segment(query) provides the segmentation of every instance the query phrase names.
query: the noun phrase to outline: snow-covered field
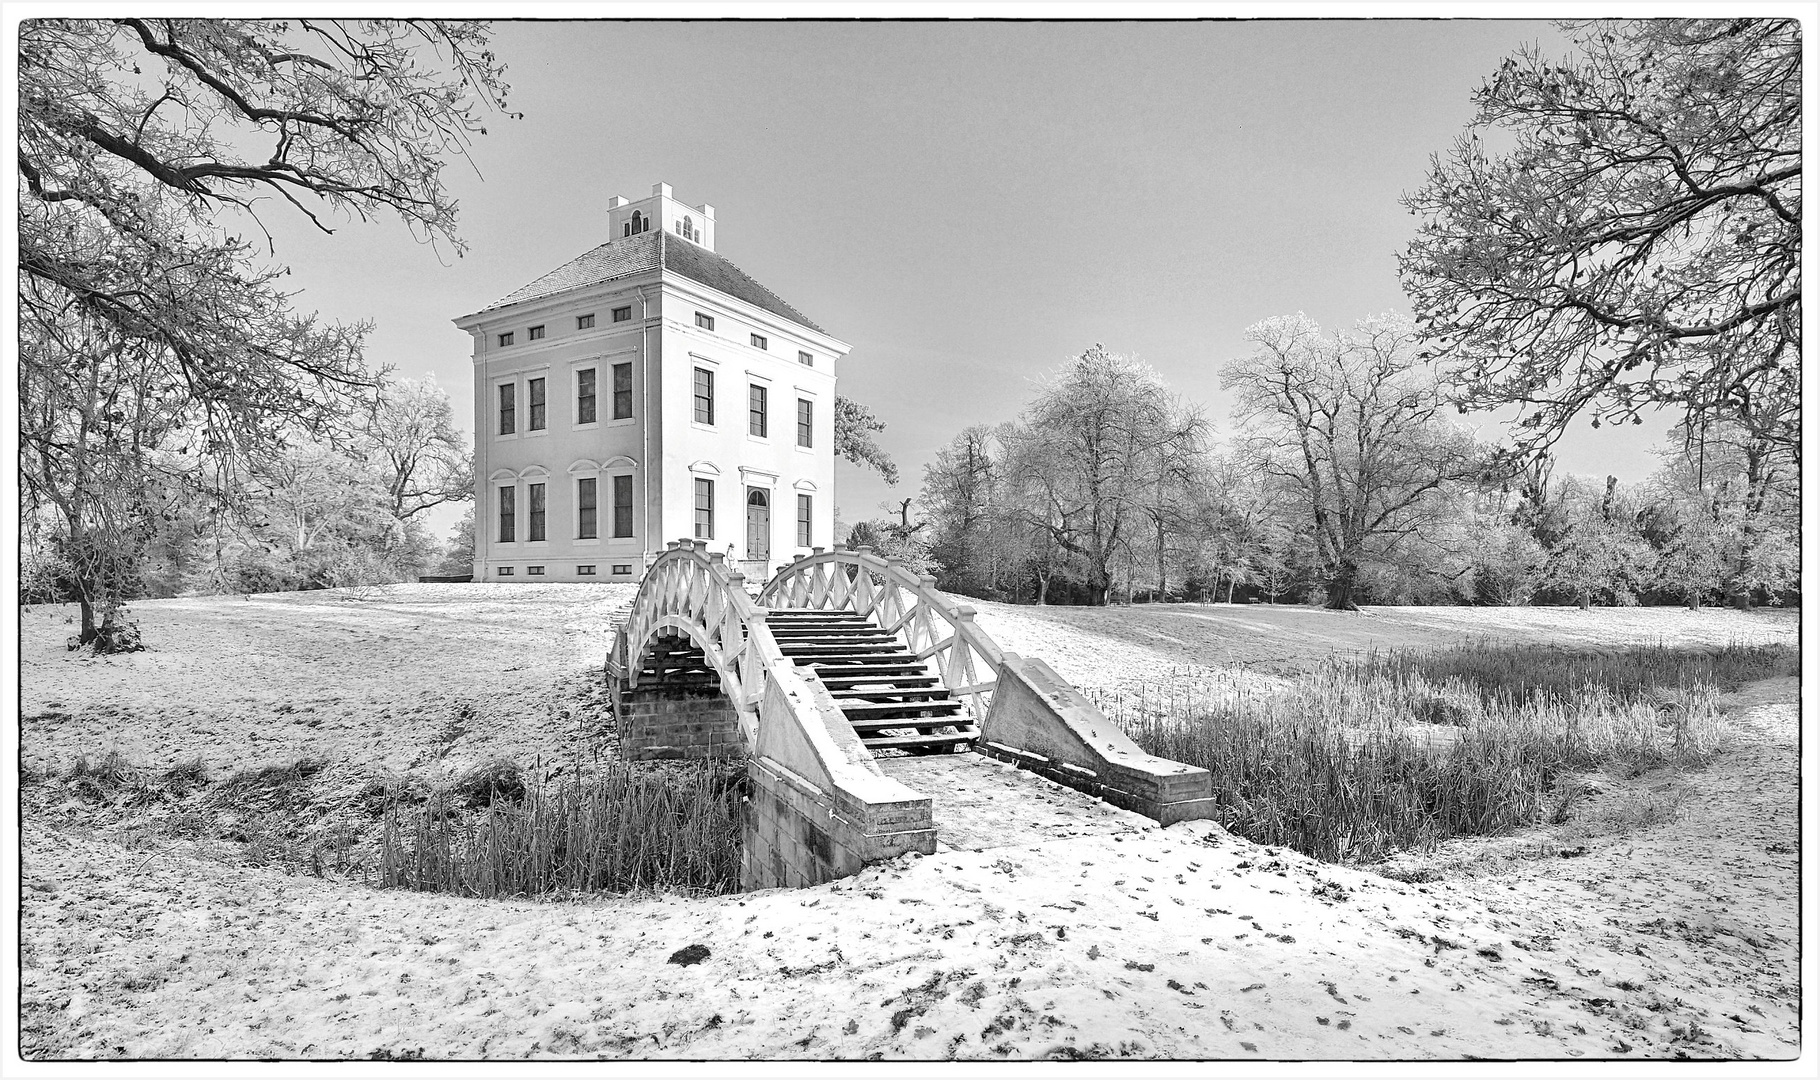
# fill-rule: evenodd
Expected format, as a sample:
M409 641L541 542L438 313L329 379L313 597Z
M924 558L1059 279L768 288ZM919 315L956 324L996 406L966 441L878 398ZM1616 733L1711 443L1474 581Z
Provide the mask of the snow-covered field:
M1595 802L1614 810L1604 828L1575 823L1399 860L1400 881L1251 844L1203 822L1165 828L981 759L961 759L936 795L947 841L934 857L901 859L820 888L701 899L662 897L496 903L392 892L244 864L233 845L117 827L46 783L29 784L22 833L21 1048L28 1058L250 1057L987 1059L1095 1056L1241 1059L1787 1059L1799 1054L1797 681L1782 678L1726 698L1735 744L1708 769L1610 780ZM498 754L557 771L610 749L598 684L609 616L631 593L613 586L414 585L372 591L172 600L137 606L148 652L99 660L64 652L68 611L39 608L22 616L21 761L44 773L117 746L128 759L162 767L199 757L215 772L322 756L339 785L403 769L433 777ZM1792 613L1383 608L1357 617L1302 609L1180 605L1089 611L980 605L979 621L1006 649L1046 659L1065 677L1108 688L1185 670L1238 678L1280 679L1331 651L1449 643L1474 634L1579 645L1795 640ZM1622 824L1628 803L1678 800L1674 821L1637 829ZM708 949L699 964L671 962L691 944Z

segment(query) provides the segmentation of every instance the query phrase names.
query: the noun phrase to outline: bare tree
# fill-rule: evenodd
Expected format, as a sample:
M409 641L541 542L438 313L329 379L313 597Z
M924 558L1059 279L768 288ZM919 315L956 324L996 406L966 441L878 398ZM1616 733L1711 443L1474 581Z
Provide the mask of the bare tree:
M217 498L233 493L203 480L240 475L248 462L283 452L288 432L316 433L341 423L371 395L376 380L360 354L367 326L325 326L294 311L277 267L264 266L236 229L259 228L260 200L277 195L327 232L320 210L398 214L422 237L454 243L455 204L439 180L443 163L479 131L476 104L502 104L505 88L483 24L434 21L35 19L22 22L17 56L23 512L57 505L69 550L90 552L74 566L84 607L83 643L102 636L93 611L115 614L139 552L134 536L153 526L156 514L142 496L152 475ZM134 408L109 397L108 386L130 387Z
M1020 504L1026 523L1082 562L1091 603L1104 604L1110 597L1115 559L1131 556L1130 547L1147 521L1146 506L1156 504L1159 485L1166 485L1171 466L1197 452L1208 428L1200 409L1183 404L1150 366L1095 345L1051 374L1010 435L1019 488L1029 497Z
M1418 341L1409 320L1395 316L1368 318L1347 335L1327 337L1314 322L1301 315L1268 319L1249 328L1246 336L1257 346L1249 356L1233 360L1222 371L1222 385L1237 392L1235 416L1246 432L1240 444L1261 472L1277 480L1311 522L1323 568L1329 609L1356 610L1355 592L1362 561L1432 526L1443 509L1439 495L1448 484L1477 476L1481 459L1472 439L1443 419L1441 395L1430 369L1416 358Z
M1792 19L1650 19L1564 23L1580 55L1556 60L1531 47L1506 60L1478 93L1474 126L1433 163L1427 184L1404 202L1425 221L1400 265L1419 323L1454 370L1463 402L1487 408L1514 405L1522 410L1514 427L1523 448L1546 448L1582 410L1609 421L1634 419L1660 404L1683 409L1690 423L1751 417L1762 437L1792 449L1799 443L1801 287L1801 25Z
M1674 519L1676 573L1683 578L1696 578L1708 568L1705 552L1710 545L1721 589L1732 606L1748 609L1754 588L1778 590L1798 580L1798 565L1787 558L1798 529L1799 460L1754 425L1743 421L1718 421L1677 428L1663 468L1651 479L1650 490L1667 517Z
M1590 608L1596 599L1608 597L1616 601L1634 603L1635 590L1648 583L1655 556L1636 529L1636 511L1620 494L1615 476L1607 478L1602 495L1595 496L1590 488L1577 480L1563 481L1558 498L1566 523L1564 532L1549 551L1544 583L1571 595L1582 610Z
M383 470L392 516L402 522L445 502L459 502L472 498L473 482L472 441L457 428L447 393L432 383L401 378L383 383L366 420L364 435L368 456Z

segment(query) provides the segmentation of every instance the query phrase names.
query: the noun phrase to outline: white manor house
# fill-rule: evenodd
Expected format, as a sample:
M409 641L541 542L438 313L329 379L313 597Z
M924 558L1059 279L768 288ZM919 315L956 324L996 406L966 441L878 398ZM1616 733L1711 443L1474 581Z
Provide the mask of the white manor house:
M762 580L778 565L833 542L835 363L851 350L716 252L714 207L677 202L666 183L638 203L616 196L608 203L608 241L455 323L473 336L476 448L475 581L635 580L667 542L692 536L729 555L751 579Z

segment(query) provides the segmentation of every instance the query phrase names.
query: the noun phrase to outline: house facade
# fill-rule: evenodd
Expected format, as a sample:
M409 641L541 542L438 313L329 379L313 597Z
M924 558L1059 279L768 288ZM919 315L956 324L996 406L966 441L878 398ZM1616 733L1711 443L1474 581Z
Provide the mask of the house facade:
M476 448L475 581L635 581L668 541L689 537L704 541L760 581L795 555L832 544L836 363L851 349L715 252L714 207L684 205L662 183L637 203L615 196L607 208L608 241L456 323L473 337Z

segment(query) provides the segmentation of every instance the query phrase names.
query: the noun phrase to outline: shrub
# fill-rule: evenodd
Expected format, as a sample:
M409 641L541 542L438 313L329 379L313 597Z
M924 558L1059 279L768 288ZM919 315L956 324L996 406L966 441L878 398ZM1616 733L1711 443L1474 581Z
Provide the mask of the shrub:
M459 777L449 789L448 796L458 805L467 809L485 808L497 801L518 802L524 798L526 787L521 769L510 760L496 759L475 767Z

